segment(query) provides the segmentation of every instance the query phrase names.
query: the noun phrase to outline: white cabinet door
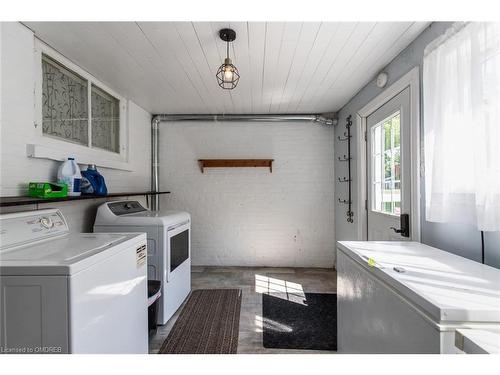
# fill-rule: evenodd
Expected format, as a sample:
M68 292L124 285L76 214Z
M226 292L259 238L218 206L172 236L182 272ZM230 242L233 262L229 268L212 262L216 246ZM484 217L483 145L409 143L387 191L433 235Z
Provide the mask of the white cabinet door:
M411 206L411 164L410 135L410 89L406 88L367 117L367 201L368 223L368 240L410 240L404 234L396 231L403 229L401 223L401 215L408 214L408 228L410 228Z

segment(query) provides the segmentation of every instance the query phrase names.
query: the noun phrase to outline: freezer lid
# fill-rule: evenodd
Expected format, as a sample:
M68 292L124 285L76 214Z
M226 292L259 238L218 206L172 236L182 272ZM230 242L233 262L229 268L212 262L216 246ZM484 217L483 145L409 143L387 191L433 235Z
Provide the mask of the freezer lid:
M421 308L437 322L500 322L500 270L417 242L367 241L338 241L337 245L338 249L362 265L375 276L387 283L407 300Z
M79 234L75 233L37 243L1 251L0 256L0 267L2 275L47 275L51 274L58 275L70 275L78 272L122 250L134 242L145 241L145 234L117 234L119 233Z

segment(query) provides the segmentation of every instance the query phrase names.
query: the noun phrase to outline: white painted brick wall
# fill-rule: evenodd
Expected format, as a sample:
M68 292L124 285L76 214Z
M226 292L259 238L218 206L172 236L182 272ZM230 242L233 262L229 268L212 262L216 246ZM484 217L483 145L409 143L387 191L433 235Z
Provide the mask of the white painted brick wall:
M17 22L6 22L0 24L1 71L0 138L0 196L25 195L28 181L55 181L59 162L46 159L35 159L26 157L26 143L36 143L36 134L33 127L34 113L34 37L31 31ZM133 171L126 171L98 168L105 177L109 192L117 192L143 190L150 190L150 128L151 114L129 100L128 106L130 166ZM39 208L54 207L61 207L73 231L88 231L93 223L96 206L104 200L93 200L68 203L47 204L39 205ZM1 212L36 209L36 206L22 206L15 208L3 208Z
M333 128L309 123L193 123L162 123L160 131L160 173L161 188L172 191L172 195L161 197L162 209L186 210L192 214L192 257L194 265L329 267L333 266L335 257L334 212L334 171ZM206 169L203 175L196 161L202 158L274 158L273 173L264 168Z

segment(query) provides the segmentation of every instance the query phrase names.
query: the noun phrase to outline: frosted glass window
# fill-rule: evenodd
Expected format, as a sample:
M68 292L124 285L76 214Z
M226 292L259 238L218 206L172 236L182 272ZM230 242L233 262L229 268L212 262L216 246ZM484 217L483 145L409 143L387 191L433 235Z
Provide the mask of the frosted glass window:
M401 162L400 139L400 112L398 111L372 128L371 133L373 142L371 158L372 162L372 198L373 205L372 210L383 213L395 215L400 215L401 205Z
M42 59L42 72L43 76L42 89L42 129L44 134L62 139L79 144L88 145L88 81L58 63L47 56L43 54Z
M95 147L114 152L119 153L120 149L120 145L119 141L120 137L120 111L119 100L98 87L92 84L91 89L91 110L92 118L91 122L92 146Z

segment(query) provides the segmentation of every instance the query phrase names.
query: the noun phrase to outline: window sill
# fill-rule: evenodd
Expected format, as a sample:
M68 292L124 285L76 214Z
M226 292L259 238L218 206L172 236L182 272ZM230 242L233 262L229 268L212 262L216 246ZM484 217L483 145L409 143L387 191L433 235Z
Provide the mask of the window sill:
M107 168L126 171L133 171L133 170L128 162L123 161L119 155L111 155L107 156L95 155L98 154L111 154L104 151L91 149L84 151L69 152L65 149L60 149L37 144L27 144L26 147L27 156L31 158L38 158L59 161L65 161L70 154L74 155L78 164L94 164L99 167Z

